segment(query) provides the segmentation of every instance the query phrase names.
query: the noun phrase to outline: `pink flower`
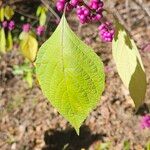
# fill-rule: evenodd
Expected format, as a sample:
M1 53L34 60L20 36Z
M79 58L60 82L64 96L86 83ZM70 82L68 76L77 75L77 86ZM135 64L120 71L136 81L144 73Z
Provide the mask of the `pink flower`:
M45 31L45 27L43 26L38 26L36 30L37 35L41 36L44 32Z
M29 23L27 23L22 26L22 30L25 32L29 32L30 28L31 27Z
M149 128L150 130L150 115L146 114L148 115L143 116L140 123L141 127L141 128L145 129L143 128Z

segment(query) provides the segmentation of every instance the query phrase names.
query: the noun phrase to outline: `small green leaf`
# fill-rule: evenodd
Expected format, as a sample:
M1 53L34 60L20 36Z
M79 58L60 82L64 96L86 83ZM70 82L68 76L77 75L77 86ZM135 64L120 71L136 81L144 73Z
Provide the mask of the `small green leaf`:
M30 34L28 33L29 34L25 34L21 33L20 39L22 39L20 43L20 48L22 52L23 55L31 61L33 62L35 60L38 48L38 43L36 39Z
M40 5L37 9L36 14L37 17L41 14L42 8Z
M45 25L47 17L46 16L47 8L46 8L43 6L39 6L36 12L36 16L39 17L39 21L40 25L41 26Z
M1 53L5 53L6 51L6 41L5 32L3 28L1 28L0 31L0 51Z
M8 51L12 50L13 48L13 41L11 31L8 31L8 34L6 43L7 47L6 45Z
M43 10L40 16L39 21L41 26L45 25L46 21L46 14Z
M26 80L30 88L32 88L33 84L33 80L32 73L31 71L28 71L25 76L24 79L25 80Z
M143 102L145 97L146 89L146 77L145 72L140 55L136 46L136 45L132 39L131 40L129 36L126 32L124 28L120 23L116 22L116 32L112 45L113 56L117 67L118 72L125 86L129 89L130 95L133 100L135 104L135 107L138 108Z
M14 10L9 6L6 6L4 10L4 14L7 20L11 20L11 18L12 18L14 14Z
M124 141L123 150L130 150L130 142L128 141Z
M94 52L94 51L80 40L74 33L70 28L66 20L64 14L60 23L57 28L53 34L41 47L38 53L36 61L36 69L37 77L44 95L47 97L54 107L56 107L59 112L69 121L76 130L79 135L79 129L82 123L88 115L91 110L95 108L104 89L104 84L105 80L103 64L98 56Z
M13 71L12 71L14 75L23 75L24 71L22 68L17 65L14 65L13 67Z

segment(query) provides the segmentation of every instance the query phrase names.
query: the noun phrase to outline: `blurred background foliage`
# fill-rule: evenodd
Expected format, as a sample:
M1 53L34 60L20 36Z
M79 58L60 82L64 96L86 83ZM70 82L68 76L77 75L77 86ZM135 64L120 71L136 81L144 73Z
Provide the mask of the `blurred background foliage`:
M0 55L0 59L3 54L10 52L15 49L19 50L22 55L23 55L25 60L23 64L20 65L22 66L14 66L13 69L13 74L16 75L23 75L25 80L29 83L29 87L32 87L33 78L35 72L33 62L35 61L37 52L40 46L52 33L56 27L59 22L60 16L59 18L58 12L54 12L56 11L53 1L46 1L34 0L30 1L20 0L7 0L3 1L0 1Z
M29 60L34 61L36 56L36 54L38 47L39 46L49 37L51 33L54 29L59 21L59 17L53 8L55 4L51 2L53 1L44 1L44 3L41 2L43 1L39 1L31 0L33 1L15 0L10 0L8 1L0 1L0 44L1 42L0 49L0 53L5 53L8 51L12 50L14 46L19 47L23 55L29 59ZM28 27L23 27L28 24L30 26ZM25 29L25 28L29 28L30 29ZM49 9L50 11L47 10ZM49 32L44 32L47 31Z

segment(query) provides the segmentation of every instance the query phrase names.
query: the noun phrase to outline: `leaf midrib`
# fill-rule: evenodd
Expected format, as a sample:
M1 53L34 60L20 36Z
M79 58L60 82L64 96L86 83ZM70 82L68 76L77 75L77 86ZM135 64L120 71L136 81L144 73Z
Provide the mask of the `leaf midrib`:
M76 117L75 119L75 115L71 105L70 96L69 95L67 83L65 72L64 61L64 38L65 24L65 17L63 13L62 19L62 23L61 38L61 46L62 44L61 49L61 55L62 65L62 69L64 77L64 81L66 86L66 92L68 96L68 101L70 105L70 109L73 114L74 119L75 123L75 126L78 127ZM77 128L76 130L78 130Z

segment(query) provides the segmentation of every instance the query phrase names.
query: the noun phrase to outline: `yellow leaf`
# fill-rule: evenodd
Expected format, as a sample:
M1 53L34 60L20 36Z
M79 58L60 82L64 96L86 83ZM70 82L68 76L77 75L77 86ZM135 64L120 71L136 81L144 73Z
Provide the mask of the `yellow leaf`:
M23 55L31 61L33 62L35 60L38 48L38 43L36 39L32 36L29 34L29 35L25 37L25 38L21 40L20 45L21 50Z
M22 40L26 38L28 38L29 33L25 32L21 32L19 36L19 39Z

